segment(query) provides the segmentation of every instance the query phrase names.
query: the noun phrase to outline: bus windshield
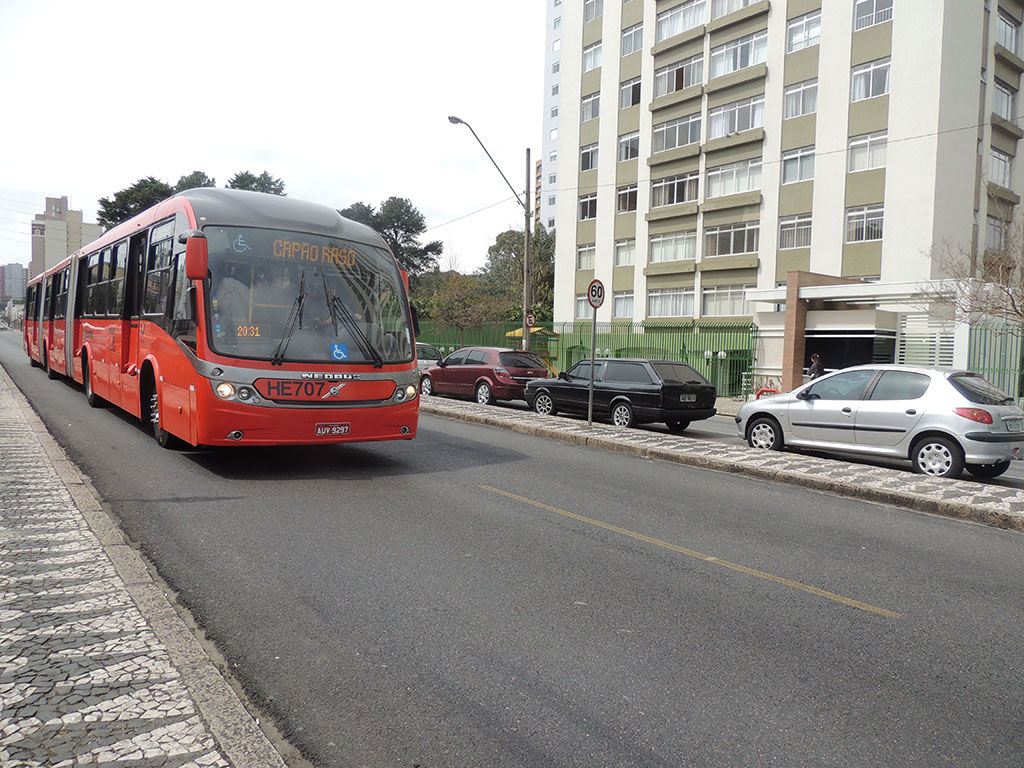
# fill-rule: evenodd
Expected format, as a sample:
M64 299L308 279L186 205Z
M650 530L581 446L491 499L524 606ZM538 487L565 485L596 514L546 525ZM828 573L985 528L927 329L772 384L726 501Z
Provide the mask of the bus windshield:
M410 362L413 356L411 325L401 275L391 255L383 248L311 234L268 229L208 226L204 230L208 243L211 284L206 309L209 320L209 343L215 352L228 356L286 362L382 364Z

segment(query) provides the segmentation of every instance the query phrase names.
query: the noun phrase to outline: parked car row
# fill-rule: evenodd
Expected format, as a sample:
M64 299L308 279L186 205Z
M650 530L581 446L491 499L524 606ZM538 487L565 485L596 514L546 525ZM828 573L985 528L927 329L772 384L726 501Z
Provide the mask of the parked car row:
M437 394L472 398L482 404L490 404L497 400L523 400L539 414L554 415L558 412L584 414L588 413L591 376L594 380L593 416L600 420L609 420L617 426L631 427L641 423L663 422L674 432L685 430L692 421L709 418L715 414L716 389L691 366L679 362L636 359L602 359L595 362L592 370L590 360L582 361L552 379L542 359L533 352L487 347L466 347L425 366L421 364L420 391L425 396Z

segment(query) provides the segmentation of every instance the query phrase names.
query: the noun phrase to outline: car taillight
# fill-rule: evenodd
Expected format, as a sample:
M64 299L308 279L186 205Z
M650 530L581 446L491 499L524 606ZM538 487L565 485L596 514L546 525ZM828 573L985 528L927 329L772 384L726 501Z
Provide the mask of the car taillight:
M502 367L496 367L494 370L495 375L500 378L512 378L508 370Z
M993 420L991 414L987 411L983 409L973 408L955 408L954 411L957 415L975 422L986 424L992 424Z

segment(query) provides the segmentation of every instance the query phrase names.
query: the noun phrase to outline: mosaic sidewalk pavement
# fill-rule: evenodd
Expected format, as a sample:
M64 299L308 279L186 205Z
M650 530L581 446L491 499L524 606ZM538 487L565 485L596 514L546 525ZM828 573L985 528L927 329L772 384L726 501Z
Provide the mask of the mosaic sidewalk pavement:
M208 726L166 649L145 619L102 544L88 524L37 433L43 429L0 370L0 763L4 768L102 766L217 768L233 765Z
M973 481L932 478L904 471L786 452L757 451L741 444L729 444L638 429L626 429L596 422L589 428L585 421L444 398L428 397L421 400L422 412L613 451L738 474L942 515L1024 532L1024 490Z

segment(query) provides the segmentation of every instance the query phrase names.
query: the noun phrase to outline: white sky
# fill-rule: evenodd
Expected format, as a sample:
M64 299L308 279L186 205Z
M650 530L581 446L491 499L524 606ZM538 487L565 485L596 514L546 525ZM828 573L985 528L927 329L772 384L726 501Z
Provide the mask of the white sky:
M289 196L343 208L358 200L376 206L391 195L406 197L425 215L430 231L422 238L445 243L440 265L469 273L485 264L486 250L500 230L523 225L522 209L467 128L449 123L448 114L468 121L518 192L523 193L527 145L538 160L543 102L544 0L445 0L221 1L160 3L66 0L0 0L0 102L5 106L0 125L0 263L30 262L29 221L44 209L44 198L65 196L93 222L99 201L151 174L172 185L184 174L201 169L223 186L236 171L268 172L284 181Z

